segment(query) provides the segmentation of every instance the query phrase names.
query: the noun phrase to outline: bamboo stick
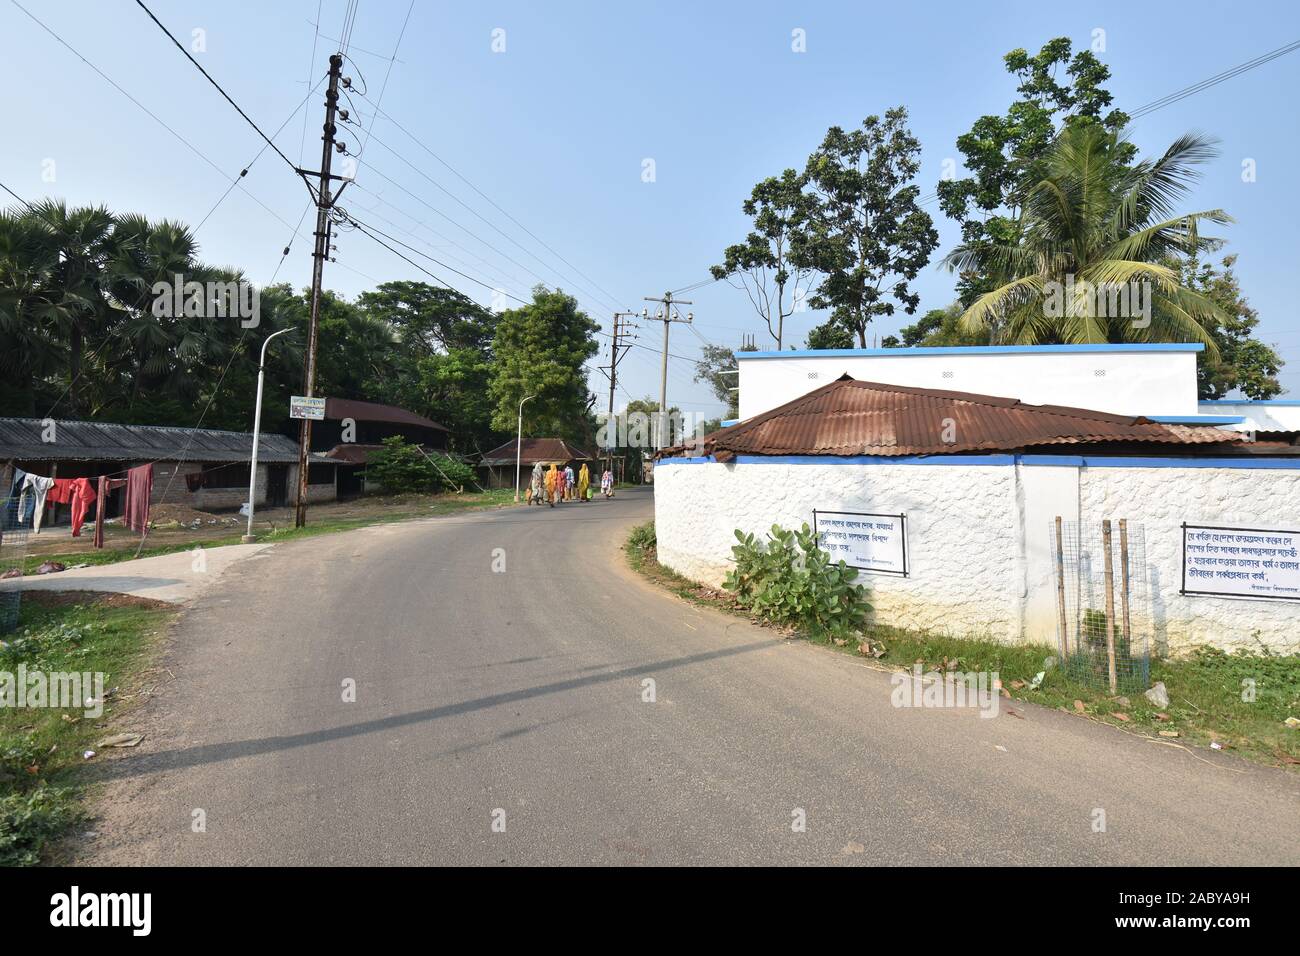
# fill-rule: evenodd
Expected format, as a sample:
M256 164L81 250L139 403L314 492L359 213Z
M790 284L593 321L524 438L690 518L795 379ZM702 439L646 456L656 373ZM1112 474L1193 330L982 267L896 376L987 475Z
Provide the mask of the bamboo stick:
M1115 647L1115 627L1114 584L1111 522L1107 518L1103 523L1103 537L1106 598L1105 605L1109 687L1111 695L1117 694L1117 673Z
M1065 591L1062 526L1062 517L1058 515L1055 519L1056 543L1056 561L1060 652L1062 656L1062 667L1069 653Z

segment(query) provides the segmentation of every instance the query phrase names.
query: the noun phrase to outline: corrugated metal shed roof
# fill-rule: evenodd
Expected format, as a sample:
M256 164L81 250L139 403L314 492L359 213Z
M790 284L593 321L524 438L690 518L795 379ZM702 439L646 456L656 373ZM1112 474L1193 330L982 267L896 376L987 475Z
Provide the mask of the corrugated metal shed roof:
M414 425L448 432L446 427L432 420L400 407L358 400L326 398L325 418L333 420L349 418L359 421L372 421Z
M588 453L558 438L527 438L522 441L520 463L531 466L537 462L556 462L594 460ZM483 454L481 464L490 466L516 464L516 441L510 441Z
M40 419L0 418L0 458L32 461L66 460L149 461L164 460L226 462L248 461L251 454L252 433L160 426L131 425L75 421L54 421L52 431ZM261 433L257 455L262 463L296 463L298 458L297 444L291 439L275 433ZM42 440L52 435L53 441Z
M703 448L691 449L694 454L711 454L724 461L736 455L904 456L1016 450L1032 446L1100 443L1229 444L1241 441L1243 436L1213 428L1158 424L1147 419L1068 407L1026 404L1011 398L865 382L845 376L795 400L703 438ZM680 454L685 445L661 453Z

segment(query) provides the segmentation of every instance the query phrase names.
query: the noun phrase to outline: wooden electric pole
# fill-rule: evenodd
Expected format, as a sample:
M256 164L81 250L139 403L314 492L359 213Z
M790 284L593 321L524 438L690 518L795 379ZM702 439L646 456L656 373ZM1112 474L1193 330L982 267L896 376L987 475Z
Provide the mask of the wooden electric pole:
M658 451L667 446L666 438L669 424L666 396L667 371L669 336L669 327L672 322L684 322L689 323L693 321L693 314L689 313L684 320L679 313L674 317L673 304L694 304L689 300L674 300L672 292L665 292L664 297L644 297L645 301L659 302L663 304L663 311L654 317L664 321L663 348L661 370L661 388L657 426L655 432L655 450ZM642 317L650 317L643 310Z
M345 178L331 175L332 156L335 150L336 116L343 57L336 53L330 57L329 80L326 93L322 156L316 199L317 210L308 338L304 367L304 396L314 397L320 306L324 264L330 253L331 226L330 212L339 194L331 195L331 180ZM312 419L304 418L301 422L299 448L298 485L295 506L295 527L303 527L306 521ZM305 170L299 170L304 176L313 174Z

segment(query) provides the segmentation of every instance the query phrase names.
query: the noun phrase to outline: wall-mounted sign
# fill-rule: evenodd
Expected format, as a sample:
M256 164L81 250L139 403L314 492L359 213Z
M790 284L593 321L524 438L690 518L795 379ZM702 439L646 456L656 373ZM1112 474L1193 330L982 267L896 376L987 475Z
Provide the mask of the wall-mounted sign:
M300 419L323 420L325 415L326 398L291 396L290 409L290 419Z
M1183 524L1183 577L1181 593L1191 595L1215 595L1300 600L1300 531L1200 526Z
M835 561L843 560L847 565L867 572L908 576L906 528L906 517L902 514L879 514L826 511L813 511L814 527L821 548Z

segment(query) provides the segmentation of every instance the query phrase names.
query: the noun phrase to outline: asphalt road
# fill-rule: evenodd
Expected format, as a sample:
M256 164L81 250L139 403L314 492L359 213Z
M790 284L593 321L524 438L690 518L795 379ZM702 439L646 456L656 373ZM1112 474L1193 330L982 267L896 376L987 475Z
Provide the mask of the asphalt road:
M653 511L648 493L550 509L520 508L372 528L283 544L236 564L188 610L172 635L160 694L132 718L147 742L95 767L105 778L95 832L77 848L82 862L106 864L992 864L1300 864L1300 777L1208 751L1178 750L1062 713L1017 704L1020 715L981 719L976 711L893 708L889 676L846 655L774 639L771 631L674 599L625 570L618 548L629 527ZM655 702L645 702L645 679L654 680ZM342 699L348 681L355 681L356 702ZM1105 810L1105 831L1095 832L1096 810ZM800 810L807 830L791 828Z

